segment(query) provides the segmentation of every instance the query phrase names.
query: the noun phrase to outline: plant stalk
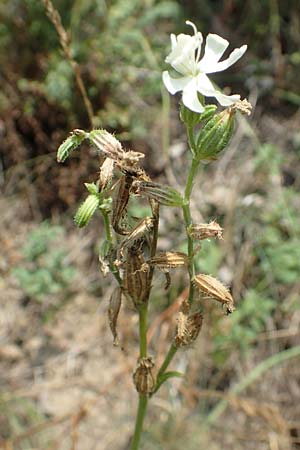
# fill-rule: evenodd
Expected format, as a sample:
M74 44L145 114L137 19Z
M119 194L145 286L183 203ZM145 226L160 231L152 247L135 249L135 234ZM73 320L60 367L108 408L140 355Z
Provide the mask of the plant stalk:
M143 427L144 420L147 408L148 399L146 395L142 394L139 394L139 400L137 413L136 417L135 428L131 444L130 450L138 450ZM139 308L139 323L140 345L140 358L147 357L147 324L148 306L147 302L142 304Z
M185 190L184 199L183 212L186 230L192 222L190 208L190 199L193 187L193 183L199 164L197 160L193 158L190 170L188 176ZM195 275L194 252L193 240L187 232L188 246L188 250L189 264L188 268L190 280L188 300L190 304L193 302L194 294L194 286L192 282ZM164 374L176 353L178 348L172 343L166 356L158 372L157 380Z

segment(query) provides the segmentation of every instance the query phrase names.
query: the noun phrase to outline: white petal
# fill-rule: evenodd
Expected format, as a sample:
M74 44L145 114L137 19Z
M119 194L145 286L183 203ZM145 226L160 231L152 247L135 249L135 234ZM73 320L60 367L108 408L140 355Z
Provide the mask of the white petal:
M204 55L199 64L199 70L205 73L209 73L210 68L215 66L215 65L219 60L228 46L229 42L221 37L215 34L208 34L206 41L205 51Z
M205 96L210 97L215 97L219 103L223 106L229 106L233 104L240 99L240 95L232 95L228 96L222 93L216 89L209 79L205 74L200 74L197 78L197 88L200 93Z
M186 77L174 78L169 75L168 71L164 71L162 75L162 78L165 86L168 91L173 95L177 92L183 90L187 84L188 84L191 79L190 77Z
M240 95L232 95L228 96L224 94L223 94L219 91L215 91L214 97L215 97L222 106L230 106L236 102L240 99Z
M243 45L243 46L239 48L234 50L226 60L213 64L212 63L210 68L207 68L207 70L205 70L205 73L213 73L225 70L232 65L243 56L247 49L247 45Z
M172 65L175 70L183 75L190 75L194 73L197 67L195 52L201 50L202 37L201 33L197 33L199 34L193 36L182 34L179 35L178 34L176 44L173 38L172 46L172 50L165 60L168 63Z
M185 106L192 111L196 112L201 113L205 110L203 106L198 99L197 90L196 80L192 79L186 86L183 91L182 100Z
M214 86L209 79L205 74L202 73L198 75L196 79L197 81L197 89L202 95L207 96L214 96L216 90Z

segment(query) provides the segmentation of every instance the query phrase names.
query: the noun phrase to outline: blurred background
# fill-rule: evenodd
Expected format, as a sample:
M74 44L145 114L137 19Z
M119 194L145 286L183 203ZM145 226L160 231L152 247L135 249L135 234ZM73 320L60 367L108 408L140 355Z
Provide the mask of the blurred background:
M224 240L205 242L197 260L198 270L216 276L231 288L237 307L236 312L227 318L217 304L207 307L203 328L197 342L186 351L179 351L171 367L187 374L184 379L168 381L150 403L142 450L249 450L295 450L300 448L300 310L299 306L300 268L300 126L300 0L195 0L185 1L143 0L52 0L70 37L72 58L77 62L94 114L94 124L115 133L126 147L146 153L145 168L153 179L183 189L189 157L185 133L178 115L178 99L169 96L161 82L161 73L166 67L164 60L170 49L170 33L191 33L184 20L192 20L203 34L216 33L230 40L230 50L248 43L248 51L236 65L212 78L227 92L238 93L250 100L254 108L250 118L239 117L233 140L218 162L203 166L194 187L193 216L196 222L218 221L224 228ZM0 184L1 188L0 257L0 448L12 450L47 449L94 450L127 450L132 431L137 398L131 379L138 352L137 316L129 304L124 305L119 321L120 347L113 347L106 313L113 282L100 274L98 256L103 236L103 224L99 216L84 229L80 231L73 223L74 212L87 193L82 183L95 181L99 170L97 157L90 147L82 145L64 165L56 163L56 149L73 128L90 129L89 117L70 62L62 50L56 30L47 17L43 3L35 0L0 0ZM149 323L150 350L158 362L162 360L174 331L174 318L187 284L184 272L179 270L172 274L172 285L167 293L163 290L164 276L155 276ZM163 208L159 249L184 250L183 228L180 211ZM132 216L141 207L132 204Z

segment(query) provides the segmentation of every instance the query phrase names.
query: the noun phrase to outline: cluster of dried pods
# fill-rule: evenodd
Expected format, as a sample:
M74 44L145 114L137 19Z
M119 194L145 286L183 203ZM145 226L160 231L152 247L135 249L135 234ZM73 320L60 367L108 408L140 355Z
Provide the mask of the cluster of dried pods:
M230 314L234 309L233 299L227 288L218 280L207 274L191 275L191 256L178 251L157 252L157 245L159 221L159 205L185 208L185 200L179 192L169 186L153 182L142 168L140 162L144 155L137 152L124 150L120 142L111 134L104 130L95 130L88 132L76 129L60 147L58 151L58 161L63 162L75 148L79 146L84 139L88 139L96 148L101 158L101 167L97 183L86 184L89 195L77 212L75 219L78 226L86 225L96 210L101 210L106 222L106 245L104 253L100 258L101 268L104 274L111 271L115 276L119 284L111 296L108 311L109 323L113 336L114 344L118 346L117 322L123 297L128 298L139 312L148 305L154 272L156 268L166 275L165 289L169 288L171 282L169 270L184 267L189 272L191 285L200 295L215 299L223 305ZM176 348L186 347L195 341L201 329L203 318L199 302L190 302L184 299L178 312L176 329L174 333L173 344ZM154 361L148 356L144 356L139 359L133 378L137 391L145 395L151 395L156 387ZM188 238L199 245L193 252L200 250L202 240L213 238L221 239L223 230L216 221L202 224L190 224L186 229ZM143 197L148 201L151 209L151 215L140 219L133 227L128 212L129 199L136 196Z
M181 267L188 268L189 258L185 253L174 251L157 253L157 241L159 221L159 205L176 206L182 206L183 198L176 190L168 186L153 182L141 167L139 162L144 155L133 151L125 151L118 140L114 136L103 130L95 130L89 134L90 139L105 158L100 170L98 184L100 191L111 185L114 191L110 222L116 236L115 244L106 256L110 268L117 271L120 276L121 283L114 291L110 299L108 311L109 323L114 339L114 344L118 345L117 322L122 300L122 296L130 299L137 310L148 302L150 294L154 269L158 269L166 275L166 290L170 284L170 269ZM203 318L199 306L191 305L187 300L183 301L177 316L177 323L173 342L176 347L186 347L195 341L201 329ZM194 277L193 283L200 294L210 297L225 305L227 313L234 311L234 305L232 297L228 290L221 282L209 275L200 274ZM142 394L151 395L155 388L155 372L154 363L151 357L147 356L139 359L133 378L137 391ZM141 196L148 199L153 216L143 218L138 224L130 229L127 209L131 196ZM189 236L195 241L212 238L222 238L222 229L216 221L205 224L191 224L187 231ZM117 171L119 181L112 185L113 177Z

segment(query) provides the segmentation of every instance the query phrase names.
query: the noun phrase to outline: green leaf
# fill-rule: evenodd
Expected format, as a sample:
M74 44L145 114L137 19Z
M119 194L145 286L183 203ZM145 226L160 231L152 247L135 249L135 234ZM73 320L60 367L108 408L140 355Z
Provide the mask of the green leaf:
M166 372L158 377L154 393L158 391L162 384L166 381L171 378L183 378L184 376L184 374L180 372L176 371L168 371L170 372Z

